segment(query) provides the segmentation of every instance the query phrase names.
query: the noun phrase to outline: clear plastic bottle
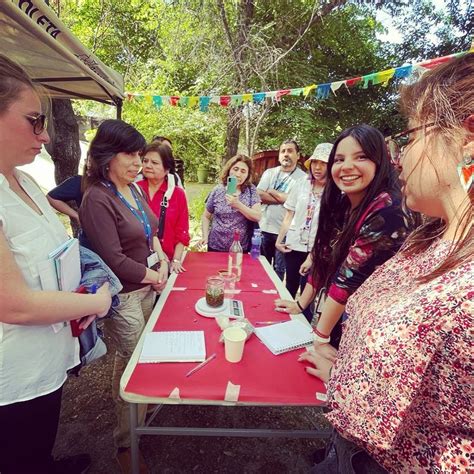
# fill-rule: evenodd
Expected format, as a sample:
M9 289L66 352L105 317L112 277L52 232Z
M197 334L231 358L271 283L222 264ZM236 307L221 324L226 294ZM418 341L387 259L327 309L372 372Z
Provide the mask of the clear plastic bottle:
M251 241L251 250L250 252L252 259L257 259L260 257L261 237L261 233L260 229L255 229Z
M234 236L232 244L229 250L228 265L228 273L235 273L237 276L236 281L240 281L242 270L243 250L240 241L240 235L238 230L234 231Z

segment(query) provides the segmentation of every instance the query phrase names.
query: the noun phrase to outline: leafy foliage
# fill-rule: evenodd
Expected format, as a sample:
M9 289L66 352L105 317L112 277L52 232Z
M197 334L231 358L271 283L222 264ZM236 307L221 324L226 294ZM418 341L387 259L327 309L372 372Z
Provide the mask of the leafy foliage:
M153 92L162 95L215 95L296 87L354 77L415 60L447 54L468 48L474 17L470 0L447 0L445 10L436 10L429 0L360 1L330 0L319 2L307 0L109 0L57 0L52 6L61 7L60 17L78 38L109 66L124 74L127 90ZM159 110L144 100L124 103L123 118L138 128L148 139L157 134L171 137L178 156L184 160L187 180L195 180L197 166L207 163L214 178L220 167L229 133L228 120L236 120L244 131L239 138L242 151L275 148L284 138L295 137L309 154L317 142L333 140L342 129L364 121L388 132L403 128L403 120L397 112L397 83L391 82L388 87L374 86L364 90L357 87L349 91L342 89L323 102L312 98L286 97L279 103L228 110L214 106L205 114L190 108L164 107ZM392 25L404 33L400 44L385 43L380 39L385 30L375 14L381 7L390 15ZM106 117L113 116L113 111L102 106L77 101L75 108L80 113Z

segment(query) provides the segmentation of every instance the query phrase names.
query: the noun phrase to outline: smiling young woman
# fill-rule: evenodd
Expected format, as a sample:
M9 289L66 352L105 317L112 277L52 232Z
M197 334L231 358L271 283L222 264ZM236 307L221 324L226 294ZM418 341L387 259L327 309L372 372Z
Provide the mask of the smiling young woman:
M329 342L336 348L342 334L342 318L347 300L374 270L397 252L408 234L405 216L401 206L401 194L394 170L389 160L383 136L378 130L367 125L359 125L345 130L337 138L329 156L328 167L328 180L323 193L315 242L311 254L313 265L311 275L298 302L282 300L276 300L276 306L281 311L296 313L309 306L320 291L326 298L316 327L319 343L327 346Z

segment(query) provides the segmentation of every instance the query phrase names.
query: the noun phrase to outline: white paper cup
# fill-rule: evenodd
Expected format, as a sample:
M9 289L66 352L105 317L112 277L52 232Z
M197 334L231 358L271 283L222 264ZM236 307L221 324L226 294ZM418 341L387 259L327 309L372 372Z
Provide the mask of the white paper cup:
M243 354L244 347L247 335L245 331L241 328L235 327L229 327L223 331L223 334L225 346L225 357L227 361L234 363L240 362L242 358Z

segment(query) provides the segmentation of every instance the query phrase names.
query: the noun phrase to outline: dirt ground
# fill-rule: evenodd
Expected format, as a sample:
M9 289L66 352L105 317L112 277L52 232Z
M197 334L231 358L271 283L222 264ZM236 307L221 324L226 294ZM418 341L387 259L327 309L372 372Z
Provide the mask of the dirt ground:
M304 473L310 470L312 452L323 445L321 440L277 438L229 438L207 437L146 436L142 438L140 446L151 473L286 473ZM121 474L116 461L112 438L112 433L115 421L110 385L113 359L111 355L114 349L106 339L109 351L105 357L82 370L79 377L71 377L65 385L60 423L54 454L58 457L85 452L89 453L93 460L90 474ZM282 408L250 407L206 407L180 405L176 406L164 406L153 423L168 426L232 427L287 429L309 429L327 426L318 409L286 407Z

